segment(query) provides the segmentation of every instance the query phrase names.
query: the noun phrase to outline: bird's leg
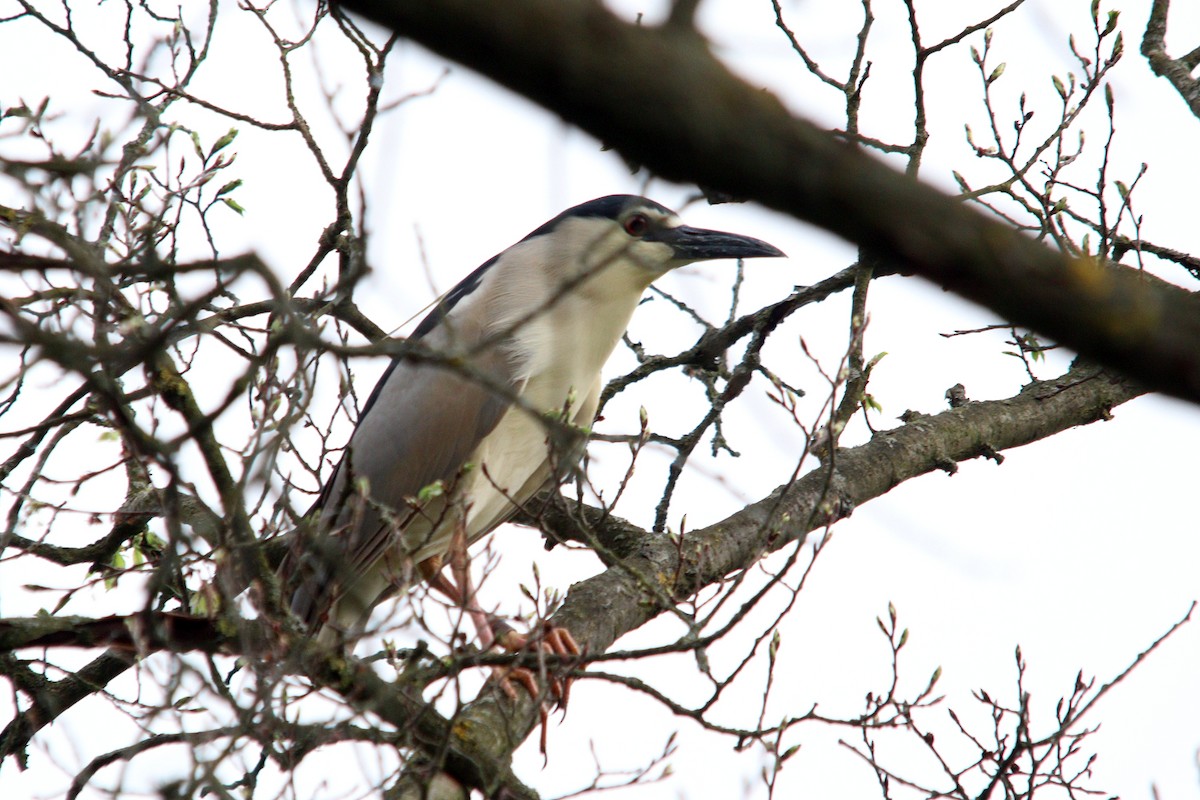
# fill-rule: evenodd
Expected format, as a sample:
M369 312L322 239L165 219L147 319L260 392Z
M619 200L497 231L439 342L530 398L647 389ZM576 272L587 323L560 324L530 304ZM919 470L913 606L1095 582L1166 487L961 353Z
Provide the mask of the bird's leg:
M480 608L474 597L474 589L469 576L469 564L466 570L465 584L460 580L458 585L443 573L444 560L439 556L433 556L417 565L423 578L431 587L445 596L456 606L466 611L476 629L483 650L490 650L497 638L495 631L500 626L509 627ZM451 568L455 578L459 579L461 567L455 568L455 558L452 553ZM452 551L455 546L452 539ZM459 588L465 585L465 591Z
M519 633L503 620L484 611L478 603L471 575L465 532L460 526L452 536L448 552L452 579L443 573L444 559L436 555L420 563L418 568L430 586L441 593L466 612L474 624L483 650L488 650L497 645L507 652L516 653L534 646L540 652L565 658L581 655L581 650L567 629L546 625L542 633L535 637ZM536 679L531 671L521 666L497 671L500 686L509 697L515 699L514 681L524 687L533 698L539 694ZM548 679L550 691L564 709L569 698L570 682L549 674Z
M484 649L490 649L493 643L511 654L533 649L540 655L547 654L564 658L581 656L581 650L567 629L545 624L543 631L536 636L519 633L503 620L482 610L475 599L475 590L471 579L469 559L464 536L456 543L452 540L450 554L451 571L463 595L463 601L477 628L480 640L484 642ZM520 683L533 698L538 696L537 684L532 671L523 667L513 667L499 676L501 688L513 699L516 693L509 681ZM559 677L543 667L542 672L546 677L551 696L557 699L564 711L569 699L570 681Z
M494 642L510 654L532 649L541 655L546 653L563 658L581 656L581 650L568 630L547 624L538 636L529 636L519 633L503 620L482 610L476 601L475 590L471 578L465 531L452 538L449 553L451 570L458 587L461 591L464 606L471 615L485 649L490 649ZM510 680L519 683L534 697L538 696L537 684L532 671L522 667L513 667L499 677L501 688L511 697L516 698ZM569 697L570 681L561 679L551 671L543 669L551 694L565 710Z
M479 606L470 572L470 568L464 527L460 524L452 535L448 552L452 578L448 578L443 572L444 560L439 556L432 556L419 564L418 568L431 587L444 595L471 618L483 651L489 650L498 643L506 649L504 638L516 632L503 621L487 613ZM538 697L539 691L533 672L520 667L494 669L501 689L512 699L516 700L516 691L512 684L513 680L525 688L531 697Z
M464 524L459 524L452 536L448 553L454 588L460 593L459 602L474 622L483 650L490 650L496 643L509 652L515 652L505 641L509 634L515 635L515 631L505 623L484 611L479 605L471 575L467 538ZM526 668L514 667L496 670L497 680L502 690L512 699L516 700L516 691L512 683L519 683L534 699L540 694L534 674ZM555 687L552 682L551 687L553 693Z

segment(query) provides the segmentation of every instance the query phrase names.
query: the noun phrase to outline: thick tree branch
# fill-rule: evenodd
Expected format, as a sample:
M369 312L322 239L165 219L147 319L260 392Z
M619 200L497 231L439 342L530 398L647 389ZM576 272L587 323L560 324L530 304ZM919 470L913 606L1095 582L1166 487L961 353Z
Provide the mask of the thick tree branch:
M1200 48L1179 59L1173 58L1166 52L1165 40L1170 0L1154 0L1141 47L1141 52L1146 58L1155 74L1168 80L1188 105L1194 115L1200 118L1200 80L1193 78L1191 74L1200 59Z
M1078 364L1058 378L1030 384L1014 397L996 401L972 402L933 416L921 416L894 430L880 432L862 446L837 450L830 462L710 527L687 533L682 546L668 537L647 534L639 551L618 566L573 587L554 622L568 628L594 652L603 651L619 638L665 610L648 601L645 582L635 576L649 577L671 597L680 599L757 562L764 555L805 539L808 533L847 516L858 506L893 489L902 482L938 470L953 471L956 463L1037 441L1079 425L1109 418L1111 409L1143 393L1144 389L1092 365Z
M111 681L132 666L135 660L135 652L109 649L82 668L55 682L42 679L37 686L24 685L15 678L18 674L33 675L23 663L19 662L8 651L0 651L0 672L11 678L20 690L30 698L32 704L30 708L18 713L0 733L0 758L13 754L23 769L26 765L25 747L36 733L78 702L102 690Z
M1025 325L1144 382L1149 388L1200 402L1200 299L1172 286L1146 283L1134 270L1065 256L925 185L917 183L789 113L774 96L733 76L695 35L669 27L657 29L626 24L592 0L524 0L520 3L482 4L464 0L343 0L343 5L489 77L553 111L666 178L690 181L757 201L823 227L990 308L1012 322Z

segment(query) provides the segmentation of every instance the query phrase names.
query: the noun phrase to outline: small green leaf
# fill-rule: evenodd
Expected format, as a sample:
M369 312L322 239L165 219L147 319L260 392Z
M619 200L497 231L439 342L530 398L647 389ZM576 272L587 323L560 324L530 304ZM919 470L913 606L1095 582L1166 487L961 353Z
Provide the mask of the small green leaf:
M216 196L219 197L236 189L242 185L243 181L240 179L236 179L225 184L219 189Z
M208 597L206 592L201 591L191 594L189 607L192 614L203 617L209 615L209 604Z
M1067 94L1066 89L1061 79L1057 75L1053 75L1052 78L1053 84L1060 97L1065 100Z
M196 131L190 131L190 137L192 142L197 156L203 159L204 155L199 136Z
M239 215L244 214L244 208L234 200L231 198L221 198L224 203Z
M123 569L126 565L125 559L121 553L119 552L113 554L109 562L110 566L117 570ZM104 580L105 590L111 590L117 585L117 575L111 572Z
M226 134L219 139L214 144L210 150L208 156L210 158L215 154L229 145L237 137L238 133L237 128L231 128Z
M1006 63L1002 62L994 69L987 79L986 83L990 85L998 79L1004 72L1006 67Z
M1122 200L1127 202L1129 194L1129 187L1123 182L1118 180L1114 183Z
M445 486L443 481L437 480L419 490L417 498L421 502L426 502L436 497L442 496L445 492Z
M1111 33L1116 27L1120 11L1113 10L1108 12L1108 18L1106 26L1104 30L1101 34L1101 38Z

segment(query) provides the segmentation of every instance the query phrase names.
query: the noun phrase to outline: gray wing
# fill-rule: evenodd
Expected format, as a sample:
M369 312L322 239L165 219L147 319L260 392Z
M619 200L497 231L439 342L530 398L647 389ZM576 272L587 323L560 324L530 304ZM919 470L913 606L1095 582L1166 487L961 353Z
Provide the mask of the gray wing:
M487 380L516 392L517 382L514 367L504 352L497 349L472 358L467 371L397 358L376 386L339 465L314 506L320 513L316 533L305 538L285 569L285 578L294 590L291 600L292 611L314 628L324 620L333 604L349 595L345 616L368 612L390 580L378 574L377 564L397 546L396 530L404 528L405 546L414 553L421 548L420 531L429 536L435 525L420 523L443 512L454 481L480 442L493 429L510 406L505 394L489 389L465 372L486 376ZM442 496L419 506L412 501L423 489L440 480L446 485ZM461 347L482 338L482 331L468 331L460 324L453 330L455 343ZM423 339L432 347L446 346L449 335L440 327Z

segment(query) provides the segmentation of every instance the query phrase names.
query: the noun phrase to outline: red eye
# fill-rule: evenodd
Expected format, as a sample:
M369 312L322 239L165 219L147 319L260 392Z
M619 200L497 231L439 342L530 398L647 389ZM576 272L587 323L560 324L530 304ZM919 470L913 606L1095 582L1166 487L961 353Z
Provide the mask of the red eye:
M650 229L651 225L649 219L645 216L641 214L633 214L625 220L623 226L626 233L635 238L639 238L645 235Z

